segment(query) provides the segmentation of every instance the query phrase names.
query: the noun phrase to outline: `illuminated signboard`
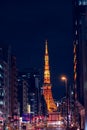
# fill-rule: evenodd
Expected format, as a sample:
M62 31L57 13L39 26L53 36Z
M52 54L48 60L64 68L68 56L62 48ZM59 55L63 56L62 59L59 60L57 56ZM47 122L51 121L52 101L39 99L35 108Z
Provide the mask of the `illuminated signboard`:
M32 114L30 113L25 113L27 114L23 114L22 117L22 121L26 121L27 122L32 120Z

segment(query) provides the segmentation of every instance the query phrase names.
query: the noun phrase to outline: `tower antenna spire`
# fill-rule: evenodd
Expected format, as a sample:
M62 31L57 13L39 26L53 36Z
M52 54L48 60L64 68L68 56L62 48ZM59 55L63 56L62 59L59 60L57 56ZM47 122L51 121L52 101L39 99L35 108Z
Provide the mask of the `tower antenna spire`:
M49 65L49 61L48 48L48 43L46 39L45 44L45 56L44 63L45 61L44 66L44 83L50 83L50 74Z
M47 46L48 43L46 39L45 44L45 54L48 54L48 44Z

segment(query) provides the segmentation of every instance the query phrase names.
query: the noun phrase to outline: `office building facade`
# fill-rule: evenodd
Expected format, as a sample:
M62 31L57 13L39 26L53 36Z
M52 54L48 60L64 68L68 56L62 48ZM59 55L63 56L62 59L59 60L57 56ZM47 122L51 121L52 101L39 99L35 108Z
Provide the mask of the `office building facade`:
M8 121L10 120L8 120L10 116L12 119L13 114L17 111L17 87L16 80L17 82L16 77L17 79L16 70L16 60L11 54L11 47L7 44L1 43L0 48L0 109L1 117L5 118L4 119L4 120Z
M81 129L82 129L86 130L87 128L87 124L86 126L87 122L87 0L74 0L73 6L74 4L73 12L74 10L73 14L74 22L74 43L76 46L76 91L77 89L76 94L77 100L81 103L85 110L85 112L84 114L84 110L82 111L80 111L81 118L83 117L84 119L84 120L81 125ZM83 115L85 114L85 118Z
M8 46L0 45L0 109L1 117L4 117L2 118L7 119L10 114L11 107L9 106L11 106L10 101L10 92L9 94L10 86L10 48Z
M17 88L17 72L16 61L16 57L15 56L11 56L11 63L10 76L10 92L9 90L10 95L11 107L11 116L13 119L18 116L18 110L19 112L18 108L19 109L18 105L18 101L17 96L18 98L17 91L18 91Z
M40 100L40 91L39 78L39 74L36 70L30 69L26 69L28 70L25 70L21 72L19 72L18 77L18 84L19 94L18 98L19 97L20 106L21 116L23 113L27 113L28 112L27 107L28 106L30 106L30 112L34 114L32 115L38 115L38 114L40 111L40 104L39 106Z

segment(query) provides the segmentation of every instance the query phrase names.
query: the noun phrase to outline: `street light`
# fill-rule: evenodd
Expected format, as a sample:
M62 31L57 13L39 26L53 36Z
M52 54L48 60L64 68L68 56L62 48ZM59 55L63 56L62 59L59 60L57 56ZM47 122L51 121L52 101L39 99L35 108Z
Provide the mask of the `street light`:
M69 115L68 117L69 111L69 102L68 89L67 80L68 80L66 75L62 75L61 78L62 81L64 81L66 89L66 94L67 106L67 130L68 130L69 126Z

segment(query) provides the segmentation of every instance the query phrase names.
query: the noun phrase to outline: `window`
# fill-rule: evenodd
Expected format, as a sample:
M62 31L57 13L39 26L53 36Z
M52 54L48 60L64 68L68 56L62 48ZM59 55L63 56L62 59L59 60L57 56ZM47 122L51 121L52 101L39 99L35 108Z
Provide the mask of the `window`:
M79 5L81 5L81 1L79 1Z
M2 96L4 96L4 92L2 92Z
M2 74L0 72L0 77L3 78Z
M87 0L79 0L79 5L87 5Z
M1 70L3 68L1 64L0 65Z
M5 103L2 101L0 101L0 105L3 105Z

